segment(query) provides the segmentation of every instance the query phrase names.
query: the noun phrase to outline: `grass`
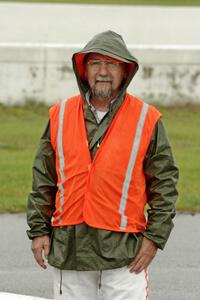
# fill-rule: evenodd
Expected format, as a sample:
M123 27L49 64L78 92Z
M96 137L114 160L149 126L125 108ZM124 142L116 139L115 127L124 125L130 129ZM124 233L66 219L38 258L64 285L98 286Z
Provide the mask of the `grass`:
M31 188L31 168L38 142L47 122L48 116L48 108L42 105L32 105L34 104L23 107L8 107L0 106L1 131L0 136L0 196L0 212L20 212L25 211L26 207L27 196ZM200 145L200 107L160 108L163 115L163 119L166 126L175 157L180 170L180 179L178 188L180 193L179 199L177 203L177 210L185 212L200 212L200 186L199 182L200 174L200 157L199 153Z
M26 207L26 200L28 192L31 188L31 168L38 141L48 117L48 111L47 107L34 105L31 105L26 107L6 107L0 106L1 131L0 138L0 183L1 181L0 190L1 199L0 202L0 212L17 212L24 211Z
M74 3L87 4L110 4L129 5L152 5L171 6L200 6L200 0L57 0L59 1L53 0L41 0L43 1L37 0L20 0L20 2L37 2L42 3L40 2L47 3L71 3L76 4ZM8 2L19 2L19 0L3 0L1 1Z
M166 126L175 157L180 170L180 178L178 187L180 194L179 199L177 203L177 209L183 211L200 212L200 186L199 182L200 174L200 154L199 156L200 148L200 106L188 106L180 108L161 109L164 116L164 122Z

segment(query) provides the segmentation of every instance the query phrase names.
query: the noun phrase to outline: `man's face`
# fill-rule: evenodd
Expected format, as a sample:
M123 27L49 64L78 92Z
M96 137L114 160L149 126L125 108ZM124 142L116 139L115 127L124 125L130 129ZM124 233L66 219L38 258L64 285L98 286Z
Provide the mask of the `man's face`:
M100 54L93 53L88 55L86 65L86 76L89 85L91 89L92 95L99 100L108 100L108 99L112 100L118 94L122 82L125 77L125 64L120 62L120 63L116 62L108 57Z

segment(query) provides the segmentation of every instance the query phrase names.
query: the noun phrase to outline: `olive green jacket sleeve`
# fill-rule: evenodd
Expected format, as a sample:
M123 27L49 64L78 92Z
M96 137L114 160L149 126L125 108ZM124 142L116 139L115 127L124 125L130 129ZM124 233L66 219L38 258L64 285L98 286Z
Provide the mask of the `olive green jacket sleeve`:
M178 176L178 169L174 160L170 144L164 127L162 121L158 121L157 125L155 128L144 163L144 170L146 178L147 188L147 201L150 208L147 210L148 216L148 221L146 230L143 235L155 242L159 249L163 249L173 227L172 219L175 217L175 203L178 195L176 187Z
M49 130L49 122L43 135L40 140L39 146L36 154L33 166L33 177L32 190L29 195L28 199L27 218L27 222L30 228L27 232L30 239L39 236L47 235L51 233L51 218L53 213L55 209L55 196L57 188L57 179L55 165L55 154L50 141Z

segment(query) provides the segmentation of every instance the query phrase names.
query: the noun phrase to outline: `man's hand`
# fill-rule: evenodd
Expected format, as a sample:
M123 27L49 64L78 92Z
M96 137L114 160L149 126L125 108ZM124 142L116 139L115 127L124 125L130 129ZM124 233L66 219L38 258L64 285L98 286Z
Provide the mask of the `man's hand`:
M44 262L43 255L44 253L44 256L47 260L50 248L50 239L48 235L44 235L46 236L36 237L32 240L32 244L31 248L33 252L34 256L35 259L40 266L44 269L48 268L47 267Z
M151 262L156 254L157 250L157 248L156 244L152 241L144 237L140 248L136 256L133 261L129 264L128 268L129 268L131 273L134 272L137 274L148 267Z

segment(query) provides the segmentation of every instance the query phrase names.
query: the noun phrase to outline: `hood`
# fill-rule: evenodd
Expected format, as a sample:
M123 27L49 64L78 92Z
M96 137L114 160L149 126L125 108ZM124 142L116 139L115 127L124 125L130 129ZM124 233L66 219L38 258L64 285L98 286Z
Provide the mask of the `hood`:
M114 32L109 30L98 34L93 37L86 45L82 50L74 54L72 58L74 73L75 73L80 92L83 98L85 99L85 95L88 91L89 87L85 79L84 70L85 66L84 65L84 58L86 54L91 53L96 53L108 56L126 63L127 65L128 76L122 87L119 95L124 94L130 82L138 69L138 62L136 58L132 56L127 47L122 37L118 34Z

